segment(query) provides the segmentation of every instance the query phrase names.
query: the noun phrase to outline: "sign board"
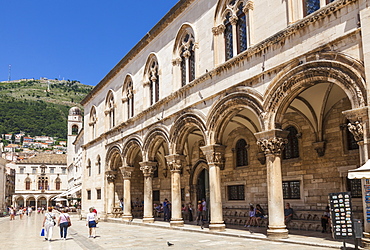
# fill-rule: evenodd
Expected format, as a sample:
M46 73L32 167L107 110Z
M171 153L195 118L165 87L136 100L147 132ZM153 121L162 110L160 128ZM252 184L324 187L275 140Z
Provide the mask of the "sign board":
M354 232L352 211L351 196L350 192L341 192L337 193L329 193L329 201L331 214L332 228L333 238L338 239L353 239L355 235Z

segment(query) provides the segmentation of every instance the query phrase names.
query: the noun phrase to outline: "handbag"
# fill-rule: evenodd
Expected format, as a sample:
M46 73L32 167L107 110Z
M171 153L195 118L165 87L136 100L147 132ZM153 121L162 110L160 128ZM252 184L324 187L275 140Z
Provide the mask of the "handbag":
M45 236L45 230L46 229L42 228L40 234L40 236Z
M62 214L65 218L66 220L67 218L68 223L68 227L72 226L71 225L70 219L68 218L63 214Z

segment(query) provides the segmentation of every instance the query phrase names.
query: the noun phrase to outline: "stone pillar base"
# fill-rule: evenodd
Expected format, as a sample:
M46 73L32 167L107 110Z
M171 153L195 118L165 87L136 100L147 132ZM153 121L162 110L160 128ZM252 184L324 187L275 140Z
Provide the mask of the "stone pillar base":
M277 228L271 229L271 228L267 230L267 237L270 239L284 239L289 238L288 231L286 228Z
M143 223L154 223L154 218L152 217L148 217L150 218L143 218Z
M130 221L128 222L132 221L133 217L132 219L132 215L123 215L122 218L123 221Z
M212 221L210 225L209 223L209 230L212 231L216 231L218 232L225 231L225 224L221 223L212 223Z
M183 227L184 225L184 221L181 219L175 220L177 219L171 219L170 224L171 227Z

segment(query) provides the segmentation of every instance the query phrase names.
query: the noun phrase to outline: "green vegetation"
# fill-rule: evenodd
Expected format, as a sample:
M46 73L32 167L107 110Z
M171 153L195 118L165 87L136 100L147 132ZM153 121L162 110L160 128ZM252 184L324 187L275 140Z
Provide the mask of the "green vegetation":
M0 133L17 133L22 130L28 135L32 136L39 135L44 135L61 138L67 138L67 118L69 109L74 106L82 108L79 103L93 87L79 83L78 81L38 80L30 80L26 81L22 81L4 82L0 83Z

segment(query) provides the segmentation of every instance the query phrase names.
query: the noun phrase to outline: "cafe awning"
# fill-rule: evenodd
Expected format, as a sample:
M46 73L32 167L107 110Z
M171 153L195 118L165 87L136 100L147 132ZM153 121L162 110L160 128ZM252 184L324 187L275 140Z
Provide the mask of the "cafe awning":
M370 179L370 158L364 165L356 169L352 170L348 170L348 178L351 179Z

